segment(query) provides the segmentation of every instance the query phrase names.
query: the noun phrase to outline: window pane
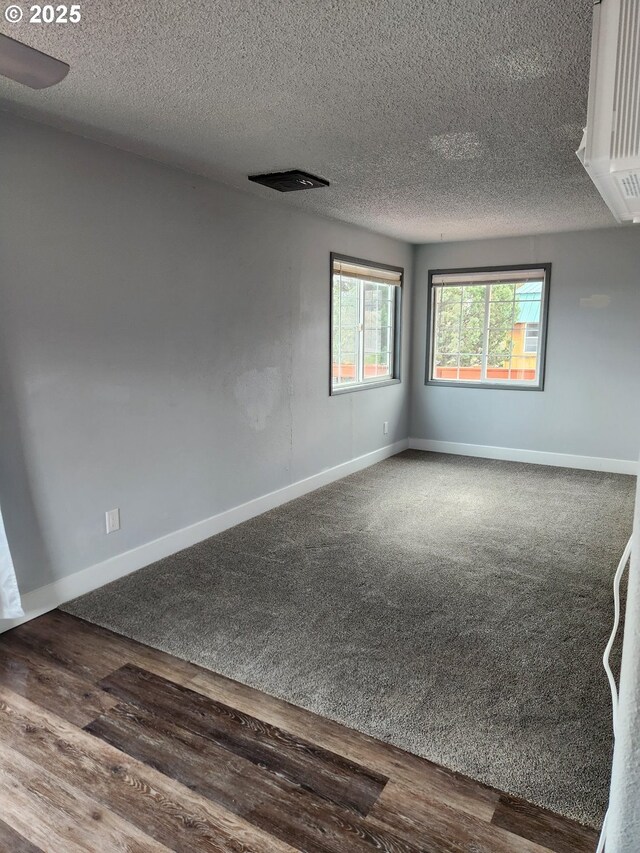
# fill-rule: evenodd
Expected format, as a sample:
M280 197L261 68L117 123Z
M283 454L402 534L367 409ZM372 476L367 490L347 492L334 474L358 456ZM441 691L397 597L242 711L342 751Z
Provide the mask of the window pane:
M342 384L347 383L353 383L356 379L356 352L349 353L343 352L339 362L334 364L334 383Z
M440 379L458 379L458 353L454 354L436 354L434 358L434 377Z
M520 284L516 288L516 309L515 322L517 331L514 335L514 356L519 356L527 354L534 357L531 361L531 365L535 371L535 358L538 351L538 340L542 306L542 281L533 281ZM530 365L517 363L519 368L524 369Z
M514 298L514 292L515 288L514 284L502 283L491 285L490 301L512 301Z
M542 295L543 281L532 282L534 281L518 284L515 289L515 299L520 302L529 301L540 301Z
M459 379L470 381L480 381L482 377L482 353L460 353Z
M500 353L490 353L487 357L486 380L490 382L504 381L509 379L510 358L508 354Z
M391 363L393 304L395 293L394 287L390 285L364 282L364 349L363 380L368 381L391 377Z
M511 353L513 342L513 329L510 327L506 328L490 328L488 334L488 348L491 353L496 354L501 353L503 356L508 358Z
M455 303L441 303L436 305L436 349L441 352L457 352L459 348L460 330L462 310L461 302ZM449 288L443 288L444 291Z
M462 353L460 356L460 366L471 367L480 366L482 362L482 354L478 353L468 354Z
M515 312L515 306L513 302L491 302L489 306L489 326L503 328L512 326L514 322Z
M510 377L511 381L524 382L535 382L536 378L536 371L537 357L512 357L511 364Z
M339 332L339 336L341 351L344 353L350 352L355 353L357 346L357 339L358 333L356 327L342 327Z
M358 356L360 345L359 325L360 321L361 284L359 280L334 273L332 281L333 315L332 385L336 386L354 383L358 381Z
M448 286L439 288L441 295L441 300L443 303L456 302L460 302L462 298L462 287L454 286Z
M359 288L357 280L338 277L338 292L340 308L339 313L339 317L341 324L349 324L354 325L358 322L359 304Z
M459 287L438 287L434 302L435 348L433 371L434 379L480 381L482 371L482 356L486 299L486 285L467 285ZM443 301L444 294L448 298Z
M462 352L475 353L481 353L483 346L485 311L485 287L477 288L473 289L478 291L478 295L474 297L473 301L462 303L462 320L459 345Z
M487 366L490 368L496 368L509 367L510 357L502 353L495 353L493 354L488 354L487 359Z
M366 329L365 332L364 339L365 353L375 352L379 347L379 334L378 330L370 329Z
M463 289L462 297L463 301L481 303L484 307L486 289L486 285L466 285Z

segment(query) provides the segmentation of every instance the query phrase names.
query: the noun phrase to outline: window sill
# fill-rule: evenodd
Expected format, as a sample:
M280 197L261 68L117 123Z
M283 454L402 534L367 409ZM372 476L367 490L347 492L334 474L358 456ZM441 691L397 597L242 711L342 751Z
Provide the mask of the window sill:
M349 393L394 385L400 384L401 380L398 378L391 378L380 381L355 384L344 387L336 388L331 388L330 392L330 396L338 396Z
M536 391L543 391L544 387L542 383L534 384L526 384L513 382L495 383L447 380L427 379L425 385L450 387L501 390Z

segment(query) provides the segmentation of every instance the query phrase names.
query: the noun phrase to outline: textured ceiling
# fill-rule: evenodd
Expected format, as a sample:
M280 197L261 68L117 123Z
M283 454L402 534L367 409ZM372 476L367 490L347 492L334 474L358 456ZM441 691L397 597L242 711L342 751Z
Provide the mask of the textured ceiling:
M544 232L611 225L614 221L575 156L586 114L592 0L212 0L81 0L81 24L28 24L28 3L24 1L25 19L17 26L1 22L2 31L70 63L72 71L58 87L36 92L0 77L0 107L211 177L250 192L416 242ZM298 167L331 180L331 188L283 195L247 182L247 174Z

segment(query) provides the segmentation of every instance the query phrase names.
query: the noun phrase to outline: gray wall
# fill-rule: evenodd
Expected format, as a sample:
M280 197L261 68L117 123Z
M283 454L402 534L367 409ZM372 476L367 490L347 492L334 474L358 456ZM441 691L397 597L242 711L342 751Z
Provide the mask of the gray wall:
M413 368L411 436L419 438L631 460L637 461L640 443L640 231L628 227L522 238L425 245L417 248L413 306ZM545 388L544 392L425 386L427 283L428 269L548 262L552 265ZM608 295L611 303L605 308L581 307L580 299L596 294Z
M203 179L76 137L0 114L0 392L0 498L22 593L315 473L408 436L408 323L404 325L403 384L331 398L328 394L329 324L329 251L405 266L410 283L412 251L406 244L227 189ZM104 533L104 511L120 506L123 530L108 536ZM389 436L382 436L384 420L390 421Z

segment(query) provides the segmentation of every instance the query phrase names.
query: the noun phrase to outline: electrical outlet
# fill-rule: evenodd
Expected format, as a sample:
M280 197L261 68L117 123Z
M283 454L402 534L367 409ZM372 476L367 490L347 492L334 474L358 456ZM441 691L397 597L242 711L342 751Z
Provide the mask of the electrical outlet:
M115 508L105 513L106 529L107 534L114 532L120 529L120 513L119 508Z
M388 434L389 430L389 425L388 421L385 421L383 424L383 434L386 435Z

